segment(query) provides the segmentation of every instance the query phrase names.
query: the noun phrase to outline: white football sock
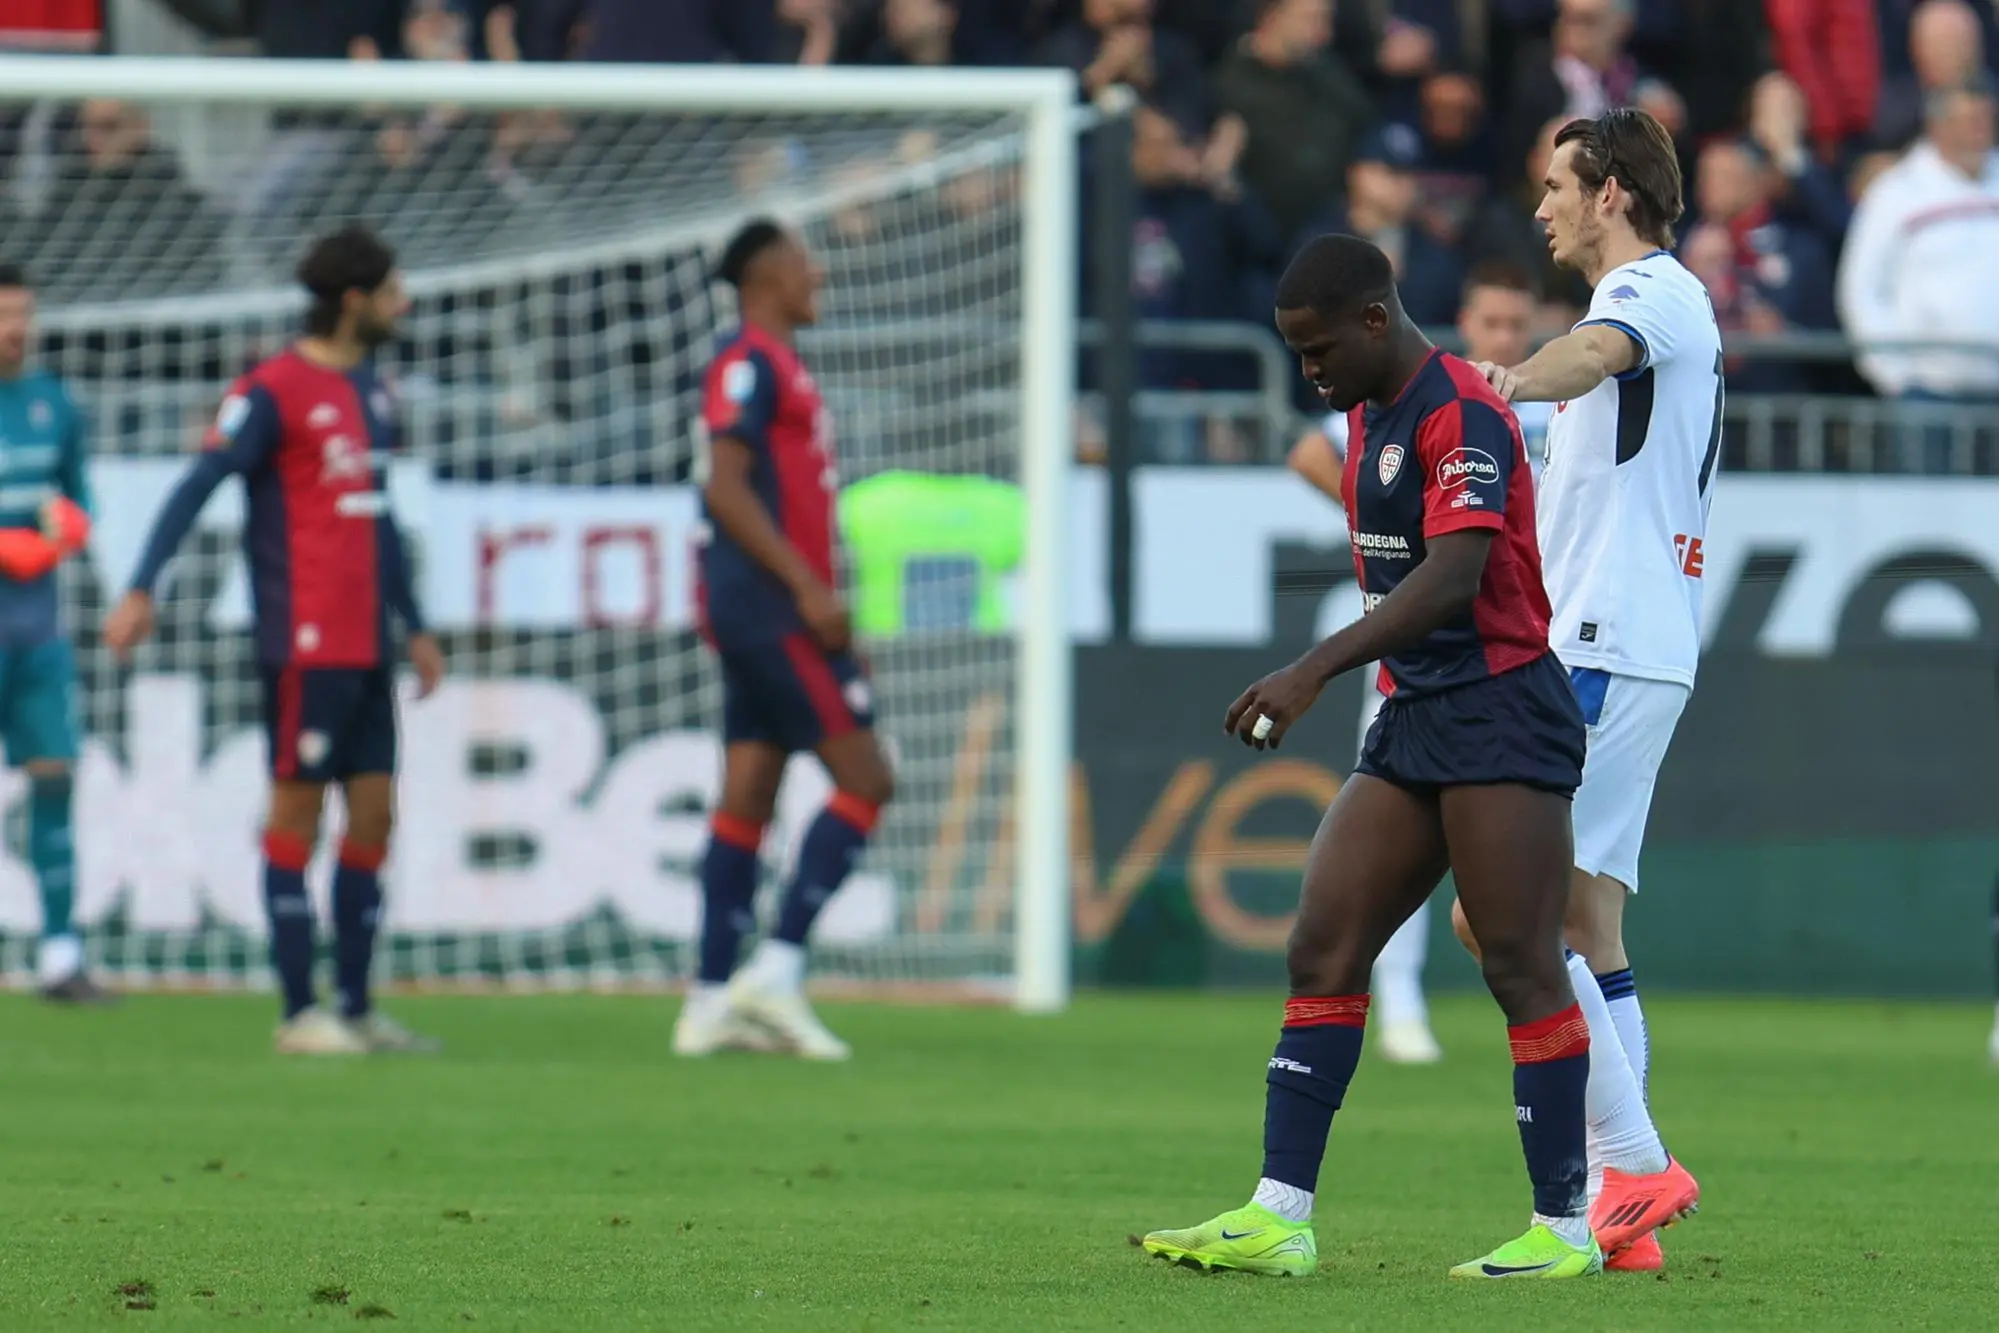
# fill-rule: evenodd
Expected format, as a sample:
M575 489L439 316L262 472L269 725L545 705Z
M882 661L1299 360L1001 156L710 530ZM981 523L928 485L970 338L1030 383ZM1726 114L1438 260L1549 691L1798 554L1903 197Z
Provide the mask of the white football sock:
M1617 972L1603 974L1612 984L1610 990L1605 992L1605 1000L1634 1075L1643 1094L1649 1099L1649 1032L1628 966Z
M1565 1242L1577 1248L1585 1248L1590 1244L1591 1232L1586 1213L1564 1218L1550 1217L1536 1213L1533 1217L1534 1223L1544 1225Z
M1384 1027L1419 1024L1427 1027L1427 1007L1421 984L1421 974L1426 960L1429 935L1429 906L1426 902L1395 932L1376 959L1372 972L1373 1018Z
M1667 1157L1601 991L1584 958L1572 955L1568 962L1572 984L1590 1033L1589 1071L1586 1089L1586 1112L1603 1164L1633 1174L1652 1174L1667 1169Z
M1260 1178L1251 1202L1280 1217L1295 1223L1308 1222L1312 1216L1314 1193L1268 1178Z
M746 968L754 977L771 988L786 992L801 991L806 964L806 950L798 945L767 937L758 942Z
M1600 1141L1596 1132L1592 1129L1587 1132L1586 1148L1588 1167L1586 1189L1586 1197L1590 1206L1593 1207L1602 1190L1603 1173L1604 1165Z

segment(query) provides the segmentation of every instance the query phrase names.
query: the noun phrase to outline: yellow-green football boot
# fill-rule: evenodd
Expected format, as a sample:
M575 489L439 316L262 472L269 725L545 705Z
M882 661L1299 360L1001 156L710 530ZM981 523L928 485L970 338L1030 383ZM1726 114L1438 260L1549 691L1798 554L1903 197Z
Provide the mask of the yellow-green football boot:
M1314 1272L1317 1262L1316 1243L1311 1224L1290 1222L1254 1202L1191 1229L1154 1231L1136 1242L1147 1254L1204 1271L1229 1270L1267 1276L1304 1276Z
M1536 1223L1522 1236L1501 1246L1486 1256L1457 1266L1450 1270L1451 1278L1570 1278L1597 1275L1603 1271L1604 1255L1593 1235L1585 1246L1575 1246L1560 1238L1544 1223Z

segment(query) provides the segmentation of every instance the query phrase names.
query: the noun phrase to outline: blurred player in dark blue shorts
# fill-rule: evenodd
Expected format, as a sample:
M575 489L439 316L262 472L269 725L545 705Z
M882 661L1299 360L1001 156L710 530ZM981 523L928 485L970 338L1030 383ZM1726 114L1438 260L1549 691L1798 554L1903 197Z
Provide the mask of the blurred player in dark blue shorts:
M122 655L151 633L154 587L211 493L230 475L241 476L247 496L244 547L251 571L257 657L262 672L272 791L263 847L272 957L285 1004L276 1047L289 1055L344 1055L434 1048L373 1007L368 979L383 903L380 877L391 833L397 746L394 619L401 621L422 694L435 688L445 668L441 648L424 629L401 536L388 505L387 465L401 438L393 394L374 368L374 349L390 341L408 304L392 250L365 228L350 227L314 243L297 276L312 298L304 337L236 382L226 396L199 458L158 515L130 591L106 622L106 643ZM317 1005L313 978L315 919L304 876L317 843L327 784L341 783L347 819L332 887L337 1013Z
M720 274L737 292L742 327L727 337L706 376L702 422L707 443L702 480L706 531L701 554L700 612L704 635L719 657L723 686L724 776L702 869L704 907L698 977L676 1024L672 1046L678 1055L705 1055L720 1049L783 1049L812 1059L845 1060L850 1049L818 1020L803 995L807 940L815 918L856 863L893 788L890 768L873 732L873 702L866 669L853 653L848 611L836 588L834 503L837 487L829 414L793 343L796 329L815 323L820 272L800 239L771 221L746 224L725 249ZM836 793L808 831L774 928L738 972L741 937L752 930L761 845L790 755L815 752L833 779Z

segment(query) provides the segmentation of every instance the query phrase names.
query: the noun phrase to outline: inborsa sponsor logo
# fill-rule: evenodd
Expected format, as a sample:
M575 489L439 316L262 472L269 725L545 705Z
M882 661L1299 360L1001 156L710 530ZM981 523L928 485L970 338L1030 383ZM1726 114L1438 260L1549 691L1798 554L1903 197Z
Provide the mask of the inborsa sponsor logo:
M1460 447L1445 455L1438 463L1436 475L1440 488L1447 490L1455 489L1470 482L1497 483L1500 473L1498 462L1485 451L1467 447Z

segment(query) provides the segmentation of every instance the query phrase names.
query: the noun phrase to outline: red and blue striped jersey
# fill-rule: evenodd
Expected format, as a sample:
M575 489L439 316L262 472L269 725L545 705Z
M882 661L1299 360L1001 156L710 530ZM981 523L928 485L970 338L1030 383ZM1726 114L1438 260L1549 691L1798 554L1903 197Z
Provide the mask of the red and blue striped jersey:
M250 569L258 659L265 664L310 667L375 667L393 660L389 613L394 610L413 633L422 629L402 543L388 504L387 469L401 438L393 394L369 363L345 371L321 366L290 350L261 364L233 385L204 441L204 455L168 502L156 524L133 584L148 591L216 485L230 473L243 477L247 499L243 543Z
M836 586L835 529L836 470L830 417L816 384L792 346L753 326L747 326L725 341L705 376L702 426L707 439L733 438L752 451L751 486L780 531L827 587ZM755 643L779 639L804 628L788 589L716 525L704 502L698 602L703 631L720 643Z
M1342 487L1356 572L1369 611L1427 556L1427 539L1478 527L1496 532L1472 608L1415 646L1382 662L1379 686L1385 694L1409 696L1432 693L1513 670L1549 653L1550 605L1542 580L1530 466L1518 422L1505 403L1467 362L1435 351L1390 406L1364 404L1349 414L1349 440Z

